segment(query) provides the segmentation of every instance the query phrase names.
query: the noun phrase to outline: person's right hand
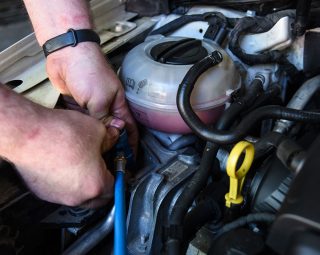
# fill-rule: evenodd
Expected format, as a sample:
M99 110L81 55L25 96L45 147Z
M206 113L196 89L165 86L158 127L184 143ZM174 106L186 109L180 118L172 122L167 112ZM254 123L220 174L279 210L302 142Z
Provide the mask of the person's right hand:
M30 188L39 198L52 202L71 206L75 206L84 204L89 207L101 205L113 195L113 177L108 170L101 156L102 152L111 148L119 136L118 129L111 127L107 131L104 125L92 117L74 111L58 110L51 110L39 107L36 114L39 115L38 122L36 127L30 127L24 135L23 142L15 150L9 159L14 163L22 177Z

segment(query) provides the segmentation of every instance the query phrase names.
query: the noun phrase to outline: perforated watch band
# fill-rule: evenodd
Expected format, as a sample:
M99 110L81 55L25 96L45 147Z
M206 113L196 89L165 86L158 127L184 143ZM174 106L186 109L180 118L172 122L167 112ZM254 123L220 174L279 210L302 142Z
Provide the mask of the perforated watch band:
M84 42L94 42L100 45L100 39L98 34L94 31L90 29L83 29L79 30L69 29L68 32L55 37L45 42L43 46L43 50L46 57L50 54L61 49L69 46L74 47L79 43Z

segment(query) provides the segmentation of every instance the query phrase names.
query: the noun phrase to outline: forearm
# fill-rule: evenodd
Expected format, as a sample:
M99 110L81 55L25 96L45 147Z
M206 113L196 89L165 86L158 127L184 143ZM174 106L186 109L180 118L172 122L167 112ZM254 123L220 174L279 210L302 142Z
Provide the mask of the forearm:
M11 161L15 161L19 153L30 139L35 132L40 127L39 118L43 109L42 107L36 107L36 105L17 94L6 88L0 84L0 156L8 159Z
M69 28L78 29L85 29L92 28L92 21L91 23L89 8L87 2L84 0L38 0L24 0L25 4L33 25L36 36L38 41L41 46L49 39L66 32Z

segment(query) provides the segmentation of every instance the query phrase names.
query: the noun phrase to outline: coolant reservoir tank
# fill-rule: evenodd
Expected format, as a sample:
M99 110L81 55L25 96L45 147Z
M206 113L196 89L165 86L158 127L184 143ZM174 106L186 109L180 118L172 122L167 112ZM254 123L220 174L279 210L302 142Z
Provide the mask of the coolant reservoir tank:
M190 130L181 117L176 106L176 97L178 88L185 75L192 65L204 58L210 53L216 50L220 51L223 55L223 61L218 65L208 70L199 77L191 96L191 103L195 112L207 124L215 122L222 112L231 92L240 86L240 76L235 67L233 62L224 50L217 45L210 41L203 41L189 38L156 36L152 40L148 40L132 49L125 58L120 73L120 77L125 87L126 98L133 113L137 121L148 127L161 131L169 133L188 133Z

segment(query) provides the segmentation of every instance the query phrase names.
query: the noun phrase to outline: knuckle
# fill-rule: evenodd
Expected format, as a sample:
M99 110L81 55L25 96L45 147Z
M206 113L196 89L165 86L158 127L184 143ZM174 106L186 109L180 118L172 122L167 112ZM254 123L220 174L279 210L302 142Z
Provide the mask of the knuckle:
M103 193L104 188L102 184L98 181L91 181L93 182L88 182L85 188L84 193L85 200L88 200L96 198L102 195Z
M73 207L77 206L81 204L81 201L74 196L69 196L71 197L65 197L63 202L62 203L67 206Z
M97 131L97 135L102 138L104 138L106 135L106 128L101 122L97 121L97 129L96 127Z

